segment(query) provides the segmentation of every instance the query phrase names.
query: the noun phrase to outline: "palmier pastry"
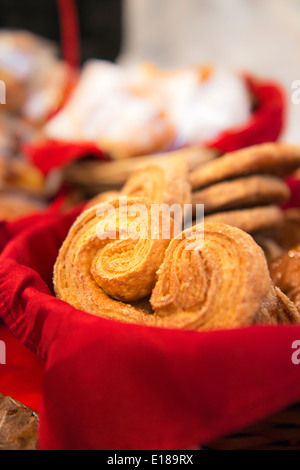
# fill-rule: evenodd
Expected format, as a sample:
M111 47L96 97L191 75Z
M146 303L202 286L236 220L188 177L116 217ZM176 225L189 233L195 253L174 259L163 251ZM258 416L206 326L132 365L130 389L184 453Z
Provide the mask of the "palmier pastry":
M265 176L255 176L239 178L229 181L220 182L192 194L192 199L193 205L198 204L204 204L204 209L206 214L223 210L269 204L276 204L285 202L290 197L290 192L287 184L277 177Z
M54 281L55 291L58 297L87 312L113 319L139 323L152 322L152 315L146 314L139 308L135 307L125 302L134 302L150 295L157 279L156 273L163 260L165 250L173 234L173 220L161 213L155 225L151 217L151 205L148 200L141 198L121 198L108 203L104 203L84 211L74 223L59 253L54 272ZM165 235L161 221L166 221L171 233ZM132 229L138 230L141 238L131 237ZM141 213L136 213L140 207Z
M116 188L121 188L130 176L136 171L147 166L156 165L157 161L160 164L164 159L169 161L170 157L177 157L187 162L189 172L216 157L220 154L214 149L208 149L197 146L191 146L168 152L157 153L145 156L141 156L130 159L126 159L106 161L90 160L89 159L79 160L67 166L64 170L64 177L69 184L83 186L88 193L93 196L103 190L110 190Z
M262 251L248 234L238 229L226 225L204 223L204 241L198 240L197 231L201 230L201 225L194 226L172 240L166 252L164 261L159 271L159 277L150 300L155 313L167 320L173 318L177 327L192 328L198 329L231 328L259 323L295 322L299 321L299 316L293 304L280 292L276 290L271 282L266 261Z
M145 197L155 203L164 203L169 205L178 204L183 208L184 204L191 204L191 189L188 180L188 166L187 162L179 157L173 156L161 162L156 162L151 165L147 166L136 171L129 178L122 189L121 194L136 197Z
M230 328L258 323L294 322L298 320L296 307L285 296L275 289L271 281L263 253L250 236L238 229L220 224L205 224L203 244L203 228L201 224L178 234L173 239L163 238L159 222L155 234L147 232L149 238L136 239L121 237L124 206L121 200L93 207L81 214L72 227L59 253L54 270L54 284L56 295L76 307L99 316L126 322L170 328L204 329L209 328ZM126 213L130 224L141 227L152 225L149 201L139 198L128 198L126 205ZM147 208L146 220L129 216L132 205L141 203ZM153 313L142 306L149 294ZM114 233L114 238L106 239L107 233Z
M283 211L278 207L274 205L270 205L268 206L264 206L246 209L235 210L215 213L205 217L205 222L215 222L227 224L241 229L246 232L251 233L279 225L283 220Z
M160 162L156 161L151 164L136 170L127 181L119 194L117 191L105 191L89 201L87 207L116 198L120 195L131 197L145 197L155 203L159 204L164 203L171 207L174 204L178 204L181 209L188 209L188 204L191 204L191 192L190 185L188 181L188 162L177 156L172 156Z
M190 175L190 180L193 189L203 188L217 182L227 180L246 175L255 174L270 174L284 177L296 170L300 165L300 146L284 143L268 143L254 146L225 154L221 157L206 164L193 171Z
M280 257L272 262L270 266L270 273L274 283L294 302L298 310L300 311L300 244L298 246L284 254Z

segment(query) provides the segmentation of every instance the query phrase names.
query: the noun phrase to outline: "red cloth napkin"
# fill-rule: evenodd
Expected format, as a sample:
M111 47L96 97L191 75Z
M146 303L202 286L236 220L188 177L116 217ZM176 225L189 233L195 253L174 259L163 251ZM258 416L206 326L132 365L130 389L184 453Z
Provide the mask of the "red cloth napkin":
M3 242L11 238L0 255L0 315L14 336L46 362L42 390L42 400L39 435L40 449L181 449L204 443L258 421L300 399L300 367L292 363L292 342L300 339L300 326L258 326L236 330L203 332L167 330L120 323L99 318L75 309L52 295L52 271L58 250L78 211L63 215L52 214L37 216L16 235L17 225L3 224L0 231Z
M11 396L15 399L26 405L34 410L39 411L40 407L40 391L42 386L42 382L44 366L44 362L37 358L29 349L24 346L12 335L4 324L0 324L0 340L5 342L6 356L6 365L0 365L0 393Z
M0 340L4 341L6 350L6 365L0 365L0 392L10 396L36 411L39 411L40 405L40 396L44 366L44 361L42 361L33 353L29 349L25 347L11 334L6 326L0 323ZM35 221L40 220L40 215L34 215L9 224L4 222L0 222L0 252L11 239L26 228L32 225Z
M107 160L107 158L99 148L95 144L83 143L62 142L53 140L44 141L33 143L29 142L22 144L22 151L27 157L43 174L47 175L51 170L66 166L66 165L83 157L91 155L102 160Z
M207 142L206 146L216 148L223 152L232 151L244 147L270 141L276 141L284 125L286 104L284 90L277 84L272 82L259 80L249 76L244 76L247 85L249 90L256 100L256 108L248 122L244 125L238 128L231 129L223 133L214 141ZM109 159L95 144L82 142L82 143L63 142L52 140L44 141L24 144L23 151L31 162L39 168L44 174L48 174L52 169L62 167L80 158L91 155L103 160Z
M282 208L284 209L293 208L300 208L300 181L297 177L292 176L286 179L286 180L291 192L290 198L287 202L287 203L283 204Z
M218 139L207 144L207 146L217 148L224 152L234 151L245 147L266 142L271 142L277 140L285 124L286 115L286 100L284 90L277 84L270 81L267 82L256 79L246 74L244 78L250 92L255 98L257 102L257 106L250 119L245 125L238 128L232 129L221 134Z

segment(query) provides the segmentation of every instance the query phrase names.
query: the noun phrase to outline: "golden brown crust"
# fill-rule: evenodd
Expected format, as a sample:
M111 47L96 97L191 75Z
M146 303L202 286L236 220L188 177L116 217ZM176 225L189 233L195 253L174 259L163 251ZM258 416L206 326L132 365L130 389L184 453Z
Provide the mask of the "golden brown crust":
M192 201L193 205L198 204L204 204L205 215L206 214L223 210L260 205L284 203L290 196L290 191L286 183L277 177L265 176L254 176L239 178L230 181L220 182L209 187L192 193Z
M298 308L296 304L291 300L275 285L275 289L279 299L278 307L275 312L277 322L287 324L295 324L300 323L300 313Z
M197 329L233 328L258 323L275 323L279 320L275 317L280 300L270 278L266 261L262 251L249 235L236 228L220 224L204 224L204 243L197 241L196 232L202 228L199 224L184 232L184 239L174 238L167 249L163 264L160 268L158 280L152 294L150 301L156 314L162 316L164 320L173 318L177 327ZM198 250L187 250L186 247L194 243L198 244Z
M106 191L98 195L89 201L86 207L87 208L102 202L106 202L114 199L120 196L137 197L141 197L146 198L157 204L166 204L171 207L174 204L179 204L183 210L185 204L191 204L191 189L188 180L188 162L179 156L171 156L161 161L155 161L133 172L123 187L121 191Z
M246 148L233 152L225 154L221 157L198 168L190 174L190 181L193 189L202 188L217 182L251 174L271 174L281 176L285 176L296 170L300 165L300 146L284 143L267 143Z
M96 216L97 209L103 211L104 204L85 211L74 223L60 251L54 270L54 284L56 295L76 307L99 316L120 321L167 328L201 329L230 328L250 325L254 323L275 323L289 316L275 317L278 309L290 311L288 304L281 308L281 301L271 281L263 253L250 236L238 229L221 224L205 224L203 245L201 236L203 225L195 226L176 236L172 241L159 238L138 240L120 239L121 212L122 204L115 200L112 204L117 213L118 228L116 240L99 239L99 222L102 218ZM130 206L138 201L144 204L149 204L145 199L132 198L127 201ZM146 297L152 292L150 300L153 312L149 308ZM111 213L107 222L112 222Z
M247 209L235 210L217 213L205 217L205 222L211 223L214 222L227 224L241 229L246 232L251 233L271 227L275 227L281 223L283 219L283 211L277 206L269 205L271 206L265 206Z
M122 189L121 194L131 197L145 197L154 202L159 204L164 203L169 205L178 204L182 207L186 204L191 204L191 189L188 180L188 163L178 156L174 156L168 158L161 162L156 162L138 170L131 175Z
M280 257L272 262L270 266L270 273L274 283L277 286L294 302L299 312L300 310L300 245L284 254Z
M164 253L170 239L163 239L161 227L155 226L156 238L152 238L147 234L151 227L150 204L148 200L140 198L128 198L125 207L123 201L116 200L106 204L101 204L82 213L73 225L60 251L54 270L54 285L57 296L78 308L94 314L118 320L139 323L152 323L151 316L144 313L142 309L123 302L138 300L150 294L156 281L156 272L163 259ZM132 239L122 229L126 221L127 216L128 230L136 224L142 229L147 231L144 238ZM145 228L145 219L129 215L135 204L143 204L147 209L146 216L147 228ZM112 239L102 237L109 232ZM173 226L172 220L168 219L172 230ZM114 299L122 299L122 302Z

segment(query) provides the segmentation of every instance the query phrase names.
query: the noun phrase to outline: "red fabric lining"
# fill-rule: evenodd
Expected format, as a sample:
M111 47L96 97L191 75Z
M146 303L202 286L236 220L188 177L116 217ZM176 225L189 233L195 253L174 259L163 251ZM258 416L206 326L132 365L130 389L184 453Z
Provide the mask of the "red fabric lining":
M280 135L284 127L286 118L286 101L285 94L278 84L271 82L266 82L258 80L245 74L244 77L249 90L255 97L257 102L257 106L250 119L245 126L238 128L232 129L223 133L216 141L207 143L207 146L217 148L224 152L230 152L245 147L270 141L276 141Z

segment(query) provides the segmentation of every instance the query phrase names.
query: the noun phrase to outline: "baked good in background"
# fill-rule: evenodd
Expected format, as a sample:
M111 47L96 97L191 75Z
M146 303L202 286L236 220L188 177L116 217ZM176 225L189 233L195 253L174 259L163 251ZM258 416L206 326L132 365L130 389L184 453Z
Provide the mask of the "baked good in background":
M187 150L166 154L163 158L153 158L150 164L146 164L132 173L123 186L120 191L105 191L96 196L89 201L86 208L88 208L103 202L107 202L108 200L124 196L129 197L140 197L148 199L153 204L164 204L173 209L173 215L178 214L179 218L191 216L191 188L188 176L189 165L187 160L182 156L186 155Z
M197 150L192 147L165 154L162 158L152 159L151 164L147 158L131 175L120 189L119 194L130 196L141 196L149 198L153 202L187 204L191 202L195 224L196 208L198 204L203 204L206 222L218 222L232 225L252 234L269 229L275 229L281 225L286 218L280 206L290 198L290 189L283 178L295 171L300 165L300 146L284 143L267 143L224 154L220 156L209 152L207 156L201 149L197 158ZM89 204L100 202L102 197L100 192ZM191 154L193 157L192 164L188 163ZM187 196L191 189L191 195Z
M16 156L4 157L0 157L0 220L15 220L22 217L46 210L52 198L56 193L60 184L60 178L55 176L51 178L45 178L43 174L35 167L22 158Z
M0 221L14 221L22 217L28 216L38 212L42 212L46 207L45 201L41 199L28 194L23 192L15 192L5 191L7 192L0 191Z
M92 60L85 64L78 84L64 108L45 125L43 130L44 138L68 142L92 142L113 158L124 158L152 153L186 145L200 145L217 137L224 130L244 124L250 116L252 103L245 83L237 74L204 66L189 67L179 70L165 71L148 64L142 64L131 67L122 67L108 62Z
M36 168L23 160L15 157L0 157L0 220L12 221L24 216L26 216L36 212L40 212L46 208L46 186L44 177Z
M51 42L26 31L0 30L0 77L5 86L5 103L0 106L0 198L1 202L0 213L1 220L12 220L45 209L60 187L62 178L58 173L45 177L38 168L26 161L22 154L22 144L35 138L40 128L53 113L60 107L67 95L70 84L71 74L69 67L66 63L58 59L58 52Z
M9 113L20 116L26 121L31 123L36 126L44 123L51 113L57 110L60 105L63 101L67 85L70 78L70 71L66 63L58 59L58 53L55 46L49 41L26 31L1 30L0 35L0 77L4 81L6 90L6 102L5 107L0 108L2 112Z
M0 157L0 186L1 190L23 190L35 194L42 194L45 190L45 179L41 172L34 166L20 158L14 157L9 158L7 157Z
M128 180L137 171L153 165L162 164L169 162L171 157L177 157L187 164L189 173L198 166L219 156L220 152L215 149L207 149L203 147L195 146L189 146L181 149L127 159L110 161L84 160L74 162L66 167L63 171L64 180L69 184L83 190L88 197L96 196L105 191L112 191L120 190Z

